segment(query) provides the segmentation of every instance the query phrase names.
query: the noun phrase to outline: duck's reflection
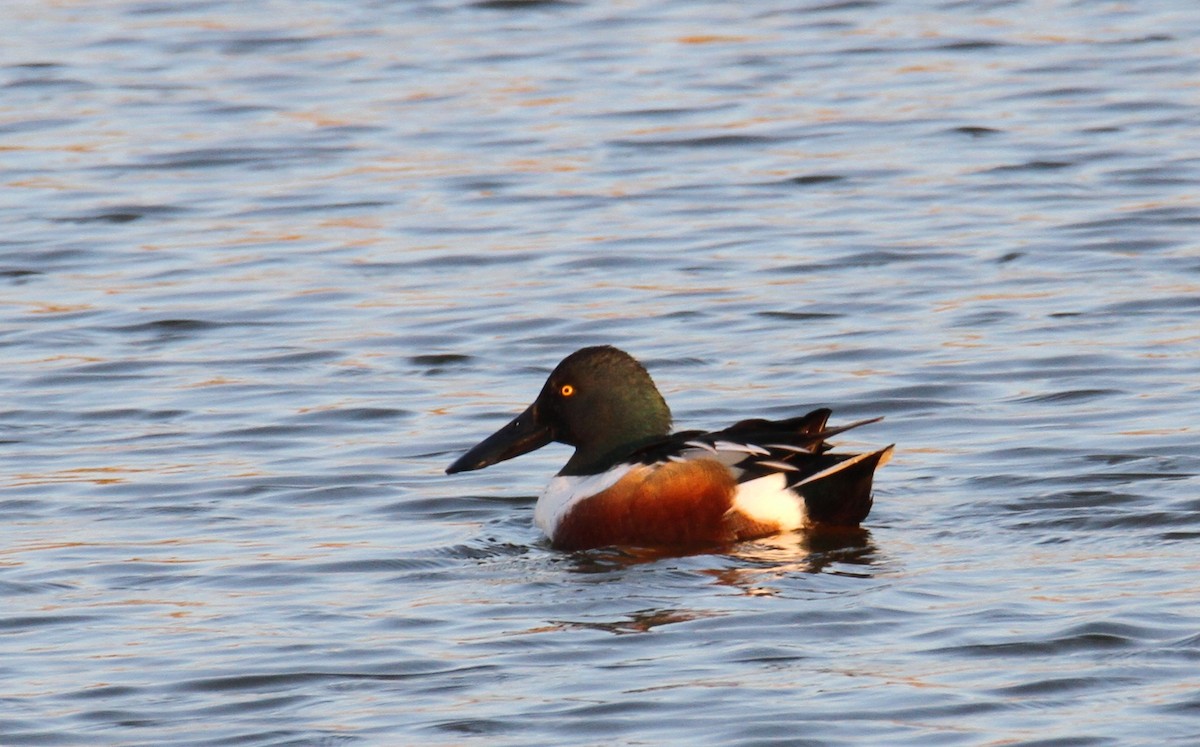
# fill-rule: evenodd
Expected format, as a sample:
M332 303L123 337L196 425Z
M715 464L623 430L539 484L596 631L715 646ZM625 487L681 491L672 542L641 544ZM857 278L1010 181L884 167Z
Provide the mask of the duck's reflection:
M796 574L828 574L866 579L875 575L873 568L881 562L881 555L868 529L840 529L792 532L724 547L677 550L626 548L614 548L576 553L570 557L569 571L582 574L605 574L625 580L625 572L650 564L680 560L689 571L712 577L719 584L738 589L747 595L768 596L778 593L778 582ZM648 629L660 624L684 621L695 617L678 610L650 611L642 618L624 623L628 627Z
M829 574L869 579L873 575L872 568L880 562L879 552L868 530L856 528L824 532L794 532L739 545L723 557L737 562L721 568L702 571L716 579L718 583L742 590L746 594L758 596L772 596L779 592L772 582L797 574Z
M558 630L571 629L583 629L598 630L619 635L635 633L645 633L662 626L704 618L718 616L717 612L701 610L648 609L630 613L619 619L604 621L557 621L553 627Z

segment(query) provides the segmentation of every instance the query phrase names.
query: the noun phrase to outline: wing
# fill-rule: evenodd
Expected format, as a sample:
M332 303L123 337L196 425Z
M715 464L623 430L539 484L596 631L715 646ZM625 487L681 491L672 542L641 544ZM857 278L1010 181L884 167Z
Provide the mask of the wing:
M855 525L865 518L871 507L871 489L875 469L891 457L892 447L864 454L835 454L826 439L854 428L882 420L873 418L831 428L826 423L832 411L824 407L800 417L776 421L760 419L745 420L716 432L691 431L681 432L637 449L627 461L650 464L701 459L718 461L727 467L739 485L773 474L782 474L786 489L803 498L810 520L829 524Z
M859 421L830 429L826 424L832 410L820 408L800 417L775 421L760 419L743 420L723 430L710 432L684 431L638 448L625 460L645 464L690 460L699 458L714 459L728 466L740 482L777 472L789 473L797 482L829 466L831 460L818 458L832 448L825 439L856 427L875 422L882 418Z

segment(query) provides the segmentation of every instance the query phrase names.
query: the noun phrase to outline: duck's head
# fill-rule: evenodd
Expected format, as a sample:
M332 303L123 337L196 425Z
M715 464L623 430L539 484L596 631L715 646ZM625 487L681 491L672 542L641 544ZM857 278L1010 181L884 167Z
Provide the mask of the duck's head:
M447 474L475 470L533 451L555 440L576 447L576 452L559 474L586 474L605 468L615 458L637 446L669 434L671 418L669 408L644 367L630 355L611 346L586 347L568 356L552 372L535 401L511 422L471 449L447 468Z

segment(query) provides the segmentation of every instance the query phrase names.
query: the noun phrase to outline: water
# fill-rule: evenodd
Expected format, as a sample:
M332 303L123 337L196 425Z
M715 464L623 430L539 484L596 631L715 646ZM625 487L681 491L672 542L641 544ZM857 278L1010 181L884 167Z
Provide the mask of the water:
M1177 2L569 3L565 2L10 3L0 63L0 389L0 532L0 742L6 745L633 744L1191 745L1200 742L1200 457L1197 453L1200 308L1200 12ZM790 535L686 557L552 552L530 524L534 497L568 455L561 446L467 476L441 474L453 458L523 408L566 352L596 343L619 344L647 362L683 427L718 427L747 416L781 417L829 404L838 422L884 414L885 421L841 438L847 448L898 443L895 460L881 471L867 535L851 542Z

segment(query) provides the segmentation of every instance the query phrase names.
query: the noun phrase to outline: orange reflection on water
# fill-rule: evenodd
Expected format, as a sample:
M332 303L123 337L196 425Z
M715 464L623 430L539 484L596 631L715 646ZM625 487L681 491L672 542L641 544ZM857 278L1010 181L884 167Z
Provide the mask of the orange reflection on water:
M681 44L694 45L700 45L724 43L744 43L754 41L751 37L745 36L724 35L714 34L699 34L680 37L676 40Z

